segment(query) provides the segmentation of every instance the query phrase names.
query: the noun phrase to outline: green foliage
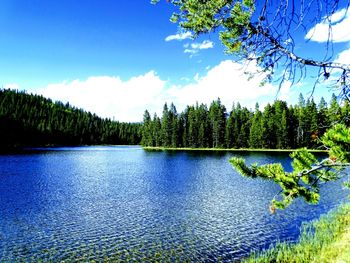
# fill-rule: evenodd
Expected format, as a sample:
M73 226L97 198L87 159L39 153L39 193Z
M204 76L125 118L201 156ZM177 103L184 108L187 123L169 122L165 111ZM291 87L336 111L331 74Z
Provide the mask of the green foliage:
M35 95L31 95L21 92L10 90L0 90L0 150L14 147L56 145L81 145L104 144L136 144L140 143L141 137L141 125L137 124L121 123L107 119L100 118L96 115L60 102L54 102L41 96Z
M279 200L278 197L272 200L272 207L275 208L283 209L290 205L295 198L301 197L307 202L313 204L317 204L320 198L319 192L320 188L320 183L338 179L338 175L336 172L341 170L349 165L350 141L350 129L343 124L337 124L325 133L321 140L326 146L330 147L329 157L319 162L316 157L305 148L300 149L295 151L291 154L293 171L291 172L286 172L280 163L261 165L254 164L248 167L243 158L232 158L230 162L236 170L244 176L253 178L257 177L270 180L278 184L281 188ZM350 185L347 182L346 186Z
M232 158L231 158L229 162L233 165L238 172L244 176L253 178L257 177L256 171L257 165L255 164L252 165L250 169L246 164L244 158L234 157Z
M227 114L225 106L221 103L220 99L213 101L208 108L205 104L189 106L181 113L177 113L176 108L172 103L170 106L164 105L163 115L152 120L147 112L147 118L144 117L143 137L142 144L144 146L173 147L210 148L242 148L293 149L303 147L312 148L316 148L322 145L320 138L326 130L319 127L329 122L333 116L324 112L329 112L325 101L319 110L311 99L307 104L301 95L301 102L297 105L288 107L287 103L283 101L277 100L272 104L268 104L261 113L257 104L254 111L249 110L238 103L233 105L231 111ZM341 114L337 118L345 123L347 119L345 104L343 105L338 105Z
M143 117L143 124L142 135L142 139L141 144L144 145L153 145L153 141L152 126L151 118L149 112L146 110Z
M179 11L173 14L170 20L175 23L179 23L182 28L192 31L196 35L212 31L219 27L221 28L220 37L221 40L226 47L228 53L235 53L244 51L247 44L245 40L252 36L253 33L250 26L250 21L255 9L255 3L251 0L213 0L209 1L197 0L172 0L171 3L178 7ZM150 0L154 4L160 1L158 0Z
M212 102L212 103L209 109L209 120L211 128L212 134L212 145L210 145L214 148L220 148L224 146L225 142L225 135L226 119L225 115L226 113L226 109L224 105L222 105L220 99L217 100Z
M329 153L333 160L335 161L346 162L350 162L350 130L346 128L346 126L342 124L336 124L336 125L327 131L324 135L322 139L323 142L325 146L329 147L330 151Z
M303 148L297 150L290 155L293 160L292 165L295 174L299 174L300 173L306 169L308 170L311 169L312 165L317 162L317 161L316 157L305 148Z

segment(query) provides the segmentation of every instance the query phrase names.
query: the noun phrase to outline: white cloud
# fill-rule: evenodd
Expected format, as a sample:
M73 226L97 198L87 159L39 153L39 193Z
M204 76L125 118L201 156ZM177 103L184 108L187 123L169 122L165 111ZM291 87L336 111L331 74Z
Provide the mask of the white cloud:
M338 63L348 64L350 60L350 49L346 49L348 50L345 50L339 53L337 59L334 61Z
M198 52L198 50L192 49L186 49L185 48L184 53L193 54L199 53Z
M191 38L192 37L192 33L190 32L185 32L183 33L176 34L174 35L170 35L165 38L165 41L169 41L176 40L180 41Z
M196 103L205 103L209 106L211 102L219 97L230 111L233 102L239 102L243 105L253 109L256 102L259 102L261 107L274 100L277 93L277 88L270 84L268 84L262 87L259 85L263 78L263 75L258 75L248 81L248 77L244 73L244 71L255 72L258 68L252 63L245 67L238 63L228 60L226 60L208 70L203 76L196 74L187 84L177 85L172 85L167 81L162 80L153 70L143 75L137 76L124 81L118 77L108 76L102 76L90 77L85 80L77 80L55 84L50 84L46 87L35 92L51 99L69 103L74 106L93 112L102 117L114 118L120 121L135 122L142 121L143 114L146 108L152 114L155 112L160 115L165 102L174 103L179 111L184 110L187 105L192 105ZM289 99L290 93L288 86L282 88L279 94L280 98Z
M258 69L257 66L252 63L245 67L238 63L228 60L220 62L220 64L210 69L205 76L201 77L197 74L194 77L194 81L189 84L181 86L171 86L167 91L166 97L177 105L180 110L183 110L186 105L191 105L197 102L201 103L205 103L209 106L211 102L219 97L228 110L230 110L233 102L239 102L243 105L254 109L255 102L259 102L260 106L264 106L268 102L272 102L277 93L277 88L270 84L261 87L260 84L263 79L263 75L257 75L253 78L249 80L244 71L254 72ZM283 98L288 99L289 89L286 85L281 91L279 95L283 96Z
M120 121L137 122L142 121L142 114L146 108L153 110L157 106L162 103L159 99L161 94L164 90L165 82L158 77L153 70L143 75L132 78L126 81L122 81L119 77L102 76L94 77L90 77L86 80L76 80L69 82L65 82L57 84L50 84L46 87L36 92L52 99L70 103L70 104L88 111L93 112L102 117L114 118Z
M208 49L213 48L214 45L212 41L206 40L205 40L201 43L195 43L191 44L191 48L193 49L197 49L201 50L204 49Z
M4 89L8 89L17 90L20 88L19 84L15 83L7 83L9 84L5 84L3 87Z
M334 42L346 42L350 41L350 12L346 9L342 9L332 15L329 19L325 19L319 23L309 30L305 38L317 42L327 42L329 38ZM331 26L331 32L329 30Z
M184 45L185 51L184 49L184 53L195 54L199 52L199 50L209 49L214 47L214 43L213 42L208 40L204 40L203 42L199 43L193 43L191 44L187 43Z

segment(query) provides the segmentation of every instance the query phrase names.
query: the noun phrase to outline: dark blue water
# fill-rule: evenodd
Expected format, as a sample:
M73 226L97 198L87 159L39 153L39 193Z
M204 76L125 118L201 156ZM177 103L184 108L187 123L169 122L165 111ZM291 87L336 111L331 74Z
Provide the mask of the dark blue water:
M0 155L0 257L2 262L73 261L92 261L115 260L135 262L172 262L179 261L202 262L233 261L246 256L252 251L267 247L279 240L297 240L302 221L313 220L346 200L347 191L342 189L340 182L331 183L322 188L322 198L319 205L311 206L298 201L285 211L280 211L275 215L270 215L268 210L269 202L278 191L278 186L266 181L243 178L233 170L228 161L232 153L223 154L184 152L147 152L138 147L80 147L71 148L37 149L20 154L8 155ZM269 154L256 153L244 155L248 162L282 162L288 169L290 160L287 154Z

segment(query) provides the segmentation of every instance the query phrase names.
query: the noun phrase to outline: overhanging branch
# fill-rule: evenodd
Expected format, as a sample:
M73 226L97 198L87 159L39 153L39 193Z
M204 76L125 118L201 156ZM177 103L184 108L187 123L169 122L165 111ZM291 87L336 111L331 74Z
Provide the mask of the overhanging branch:
M306 59L301 57L292 52L280 44L280 42L274 37L266 30L265 30L261 27L257 26L259 27L254 26L251 22L248 26L250 32L251 32L256 35L261 35L270 42L273 48L278 51L284 54L288 57L294 61L307 66L312 66L322 68L326 68L339 69L345 71L350 71L350 64L345 64L334 62L316 61L318 60Z
M324 168L342 167L345 167L350 166L350 163L344 163L336 162L338 163L332 162L332 160L328 158L324 160L319 164L311 167L311 169L307 170L305 169L298 173L297 177L302 177Z

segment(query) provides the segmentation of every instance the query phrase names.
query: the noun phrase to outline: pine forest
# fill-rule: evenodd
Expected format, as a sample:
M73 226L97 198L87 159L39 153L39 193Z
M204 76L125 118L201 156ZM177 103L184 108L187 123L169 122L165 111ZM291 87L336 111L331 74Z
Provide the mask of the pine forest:
M4 149L27 146L74 145L119 144L119 145L134 144L139 144L141 139L141 124L123 123L101 118L96 115L60 102L54 102L41 96L35 95L30 95L23 92L8 90L0 90L0 149Z
M148 111L144 111L143 122L142 145L152 147L174 147L197 148L231 148L278 149L294 149L302 147L313 149L318 148L321 144L319 139L326 130L336 123L343 123L349 127L350 106L348 101L339 104L334 93L329 104L323 98L317 103L312 99L305 99L300 93L298 105L290 106L285 101L277 100L271 104L267 104L262 111L257 103L254 110L241 106L239 102L233 104L232 109L229 113L219 99L212 102L209 107L204 104L188 106L182 113L178 113L174 104L164 106L162 116L158 117L155 113L152 118Z
M143 123L125 123L101 118L94 114L61 102L55 102L38 95L31 95L24 92L9 90L0 90L0 145L1 149L30 146L97 145L105 144L112 145L134 145L141 144L146 147L197 148L221 148L286 149L293 149L304 147L315 149L320 146L319 139L326 130L336 123L343 123L350 126L350 104L346 101L341 104L337 103L337 98L334 94L328 104L323 98L316 104L313 99L306 99L300 94L298 104L293 106L289 105L285 101L277 100L271 104L267 104L262 111L257 103L254 110L241 106L239 102L233 104L232 109L229 113L219 99L212 102L209 107L204 104L188 105L183 112L178 113L174 104L164 104L162 117L155 114L151 116L148 110L144 111Z

